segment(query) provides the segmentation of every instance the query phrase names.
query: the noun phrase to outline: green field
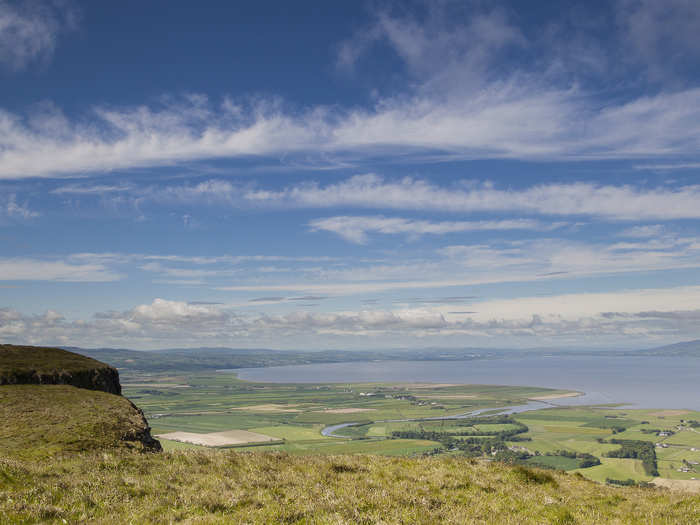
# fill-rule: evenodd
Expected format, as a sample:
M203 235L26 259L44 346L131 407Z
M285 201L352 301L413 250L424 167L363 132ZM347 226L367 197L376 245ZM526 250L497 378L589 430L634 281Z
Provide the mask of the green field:
M490 439L495 433L517 429L514 423L466 421L448 418L478 410L496 413L498 407L522 404L535 397L566 392L540 388L484 385L368 384L282 384L245 382L230 373L201 373L196 374L132 376L124 378L124 393L143 409L156 434L178 431L205 433L240 429L270 436L285 441L274 445L241 446L237 450L275 450L295 454L344 454L415 455L438 452L449 456L462 453L433 439L398 439L393 432L407 431L453 436L457 439ZM700 420L700 413L683 411L633 410L610 407L561 407L551 398L550 407L517 414L514 419L528 428L520 440L505 442L513 451L533 455L524 463L577 472L592 480L603 481L607 478L640 481L652 479L641 466L641 459L605 457L620 448L610 439L624 439L668 444L667 448L655 447L660 477L679 480L700 479L700 470L693 462L700 462L700 433L682 421ZM591 454L602 461L601 465L578 469L579 460L559 455L559 451ZM363 423L337 431L340 437L328 437L321 434L323 427L346 422ZM189 448L193 446L165 440L166 449ZM655 431L674 431L670 436L658 436ZM437 416L449 419L428 420Z
M595 481L604 482L608 478L621 480L632 479L636 481L648 481L652 479L650 476L645 475L641 465L641 461L633 459L605 458L601 458L601 465L584 469L573 470L573 472L578 472L586 477Z

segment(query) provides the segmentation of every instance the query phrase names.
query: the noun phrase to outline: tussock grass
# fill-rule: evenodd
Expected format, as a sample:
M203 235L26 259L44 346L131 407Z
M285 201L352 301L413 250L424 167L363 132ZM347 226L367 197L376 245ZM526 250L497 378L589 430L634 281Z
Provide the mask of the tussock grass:
M579 524L697 524L700 520L700 497L650 489L605 487L577 476L522 468L516 469L501 464L453 457L412 459L363 456L292 456L280 453L252 453L205 451L182 451L146 455L124 450L93 452L64 458L50 465L0 458L0 515L5 523L57 522L106 523L257 523L362 524L388 523Z

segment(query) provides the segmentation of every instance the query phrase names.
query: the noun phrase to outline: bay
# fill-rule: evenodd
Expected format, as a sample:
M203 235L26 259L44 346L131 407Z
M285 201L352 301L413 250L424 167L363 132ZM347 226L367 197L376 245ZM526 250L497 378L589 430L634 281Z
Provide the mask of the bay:
M584 396L554 400L559 405L572 405L618 403L635 408L666 408L700 410L700 359L691 357L637 356L556 356L548 357L524 357L484 360L452 361L384 361L319 364L237 369L228 371L237 373L240 379L257 382L294 383L425 382L446 383L535 386L582 391Z

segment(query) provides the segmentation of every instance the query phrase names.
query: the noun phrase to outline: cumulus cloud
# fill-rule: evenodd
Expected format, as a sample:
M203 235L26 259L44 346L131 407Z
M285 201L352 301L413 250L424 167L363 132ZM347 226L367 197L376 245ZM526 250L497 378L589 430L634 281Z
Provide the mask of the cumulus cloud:
M595 294L578 294L545 298L529 297L500 301L472 302L473 312L450 312L451 305L389 310L366 310L317 313L296 311L280 315L240 314L232 309L213 304L196 304L158 299L126 311L100 312L87 319L68 320L59 312L49 311L44 314L27 315L9 308L0 309L0 335L4 340L29 342L35 344L112 345L150 348L170 345L187 346L246 344L272 344L290 347L311 336L317 348L332 341L343 341L350 345L361 345L370 340L384 344L409 341L412 347L449 341L462 346L473 340L486 341L491 339L526 338L533 344L544 341L554 342L576 338L596 337L597 344L609 344L620 340L647 341L651 337L692 337L698 335L697 320L700 315L697 309L677 310L691 304L698 304L700 288L690 287L664 290L641 290L619 293ZM614 313L603 309L614 306ZM646 310L652 304L656 310Z
M59 34L75 28L79 17L77 10L67 1L55 1L51 2L37 1L27 1L11 2L4 0L0 2L0 62L11 69L18 70L22 69L33 62L49 60L53 54Z
M337 216L314 220L309 223L312 230L322 230L334 233L351 242L362 244L368 242L368 233L395 234L404 234L415 237L427 234L440 235L451 233L482 231L527 230L541 231L557 229L566 223L545 224L539 221L526 219L500 220L494 221L444 221L440 222L393 217L375 216Z

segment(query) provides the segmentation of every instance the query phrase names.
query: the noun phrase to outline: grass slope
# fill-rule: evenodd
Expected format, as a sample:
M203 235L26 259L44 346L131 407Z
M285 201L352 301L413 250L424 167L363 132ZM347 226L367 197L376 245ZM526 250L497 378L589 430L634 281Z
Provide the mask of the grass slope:
M353 456L294 456L276 453L248 453L205 451L185 451L148 455L125 451L81 455L48 465L0 458L0 515L5 523L64 523L169 523L180 521L191 523L330 523L341 524L374 523L599 524L694 524L700 522L700 497L650 489L606 487L569 474L551 473L462 458L426 458L418 459Z
M68 372L72 373L97 369L107 366L103 363L94 359L79 354L56 348L10 345L2 344L0 348L0 377L31 371L41 374L48 374L56 372Z
M0 455L11 456L15 458L46 458L53 455L117 447L129 447L142 450L147 424L141 412L126 398L108 393L77 388L69 385L2 385L0 389Z
M85 356L57 348L9 345L0 345L0 385L9 384L70 384L78 387L120 394L121 388L117 370L106 364Z

